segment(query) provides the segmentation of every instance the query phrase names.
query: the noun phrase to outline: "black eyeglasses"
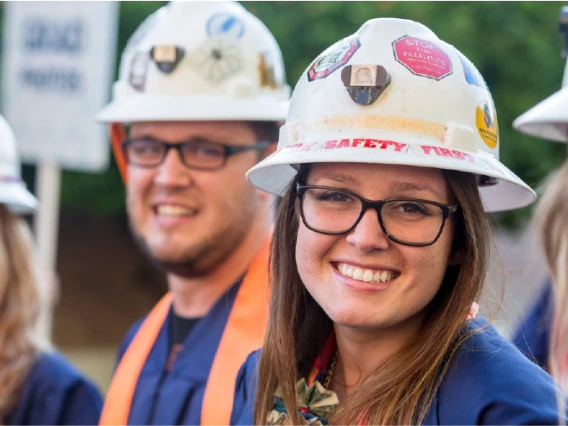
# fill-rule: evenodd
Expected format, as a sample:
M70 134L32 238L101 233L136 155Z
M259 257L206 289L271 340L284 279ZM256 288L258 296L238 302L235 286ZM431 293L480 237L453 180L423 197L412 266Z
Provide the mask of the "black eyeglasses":
M170 149L176 150L182 163L189 168L203 170L214 170L223 167L228 157L238 153L253 150L262 150L269 146L272 142L259 142L254 144L248 145L231 146L214 142L197 140L178 143L169 143L147 137L140 138L131 138L127 139L122 142L122 149L128 164L140 167L145 167L150 168L159 166L165 159Z
M369 208L374 209L377 213L379 222L383 231L388 238L400 244L411 246L426 246L434 244L442 233L446 219L459 209L459 204L447 205L433 201L411 198L397 198L373 201L364 198L348 190L325 186L313 185L302 185L298 183L296 188L300 206L300 212L303 222L307 228L315 232L331 235L337 235L347 233L354 229Z

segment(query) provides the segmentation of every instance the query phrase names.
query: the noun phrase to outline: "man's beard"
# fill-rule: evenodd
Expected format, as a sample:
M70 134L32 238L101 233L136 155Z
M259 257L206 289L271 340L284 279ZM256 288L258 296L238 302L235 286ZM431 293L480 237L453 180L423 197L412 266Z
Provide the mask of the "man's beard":
M141 233L137 232L131 220L129 220L129 226L132 234L137 245L149 260L160 269L167 274L171 274L188 278L198 278L209 274L216 269L233 253L246 237L248 227L232 227L232 229L222 231L212 235L204 241L197 243L192 247L185 248L184 251L173 258L162 258L158 255L156 255Z

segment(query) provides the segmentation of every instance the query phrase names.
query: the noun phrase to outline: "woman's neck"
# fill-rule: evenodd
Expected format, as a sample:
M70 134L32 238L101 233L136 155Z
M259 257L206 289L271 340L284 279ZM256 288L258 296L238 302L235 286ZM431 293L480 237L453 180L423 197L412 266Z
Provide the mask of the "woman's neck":
M417 315L391 327L378 329L367 329L353 328L335 324L335 330L338 355L334 373L331 379L331 387L337 394L340 400L343 399L360 385L378 368L384 363L386 359L398 351L419 328L422 321L422 315Z

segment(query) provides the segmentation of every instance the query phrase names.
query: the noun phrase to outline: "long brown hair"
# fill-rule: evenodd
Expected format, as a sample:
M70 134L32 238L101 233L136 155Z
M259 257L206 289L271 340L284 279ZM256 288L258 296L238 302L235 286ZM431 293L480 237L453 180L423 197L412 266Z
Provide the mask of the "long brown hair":
M539 203L535 213L535 218L537 233L543 245L546 262L551 275L555 300L553 323L550 336L548 366L551 373L565 391L568 391L568 366L566 362L566 354L568 354L568 313L566 309L568 301L568 227L566 221L568 214L568 190L566 190L566 182L568 182L568 160L562 167L558 170L548 183L547 188Z
M19 217L8 210L4 205L0 205L0 360L0 422L9 413L16 403L22 385L34 362L38 351L37 346L34 342L34 334L39 307L39 299L32 256L31 236L27 224Z
M366 424L404 424L421 423L427 414L436 391L454 354L468 334L462 327L473 302L479 298L487 269L491 228L480 198L475 177L471 174L453 171L442 171L461 208L455 216L455 247L463 250L463 260L459 266L449 266L439 291L430 304L421 330L396 353L391 356L342 402L330 422L338 421L345 424L358 424L364 412ZM279 387L292 424L301 424L296 405L296 383L299 377L307 375L333 329L333 323L307 291L298 273L295 257L295 251L298 227L297 197L295 191L296 181L305 179L308 169L304 166L282 199L278 208L271 254L271 276L273 288L271 300L271 312L258 370L258 385L254 416L256 424L264 424L273 406L275 389Z

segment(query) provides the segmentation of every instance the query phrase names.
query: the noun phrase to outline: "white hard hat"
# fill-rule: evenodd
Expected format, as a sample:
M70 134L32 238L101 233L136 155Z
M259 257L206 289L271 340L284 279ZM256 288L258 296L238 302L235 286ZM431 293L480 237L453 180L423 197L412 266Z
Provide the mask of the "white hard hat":
M300 164L323 162L353 162L408 165L463 171L478 175L479 189L486 211L500 211L526 206L536 199L535 192L498 160L499 140L497 120L492 97L482 77L472 63L454 47L442 41L426 27L413 21L387 18L369 20L355 34L340 41L323 52L301 77L294 90L286 123L281 129L278 150L246 173L250 183L263 190L276 194L282 194L296 174Z
M532 136L560 142L568 142L568 87L565 87L539 103L516 119L513 123L514 129L522 133Z
M26 185L21 178L20 171L20 164L16 146L16 140L13 132L6 120L0 114L0 204L6 205L13 213L22 214L29 213L36 209L37 202L36 198L26 189Z
M236 2L180 2L171 2L146 19L132 36L122 56L118 81L114 84L112 100L97 116L98 121L114 123L129 123L143 121L238 120L249 121L280 121L286 118L290 90L285 81L285 74L281 52L273 36L263 23Z

